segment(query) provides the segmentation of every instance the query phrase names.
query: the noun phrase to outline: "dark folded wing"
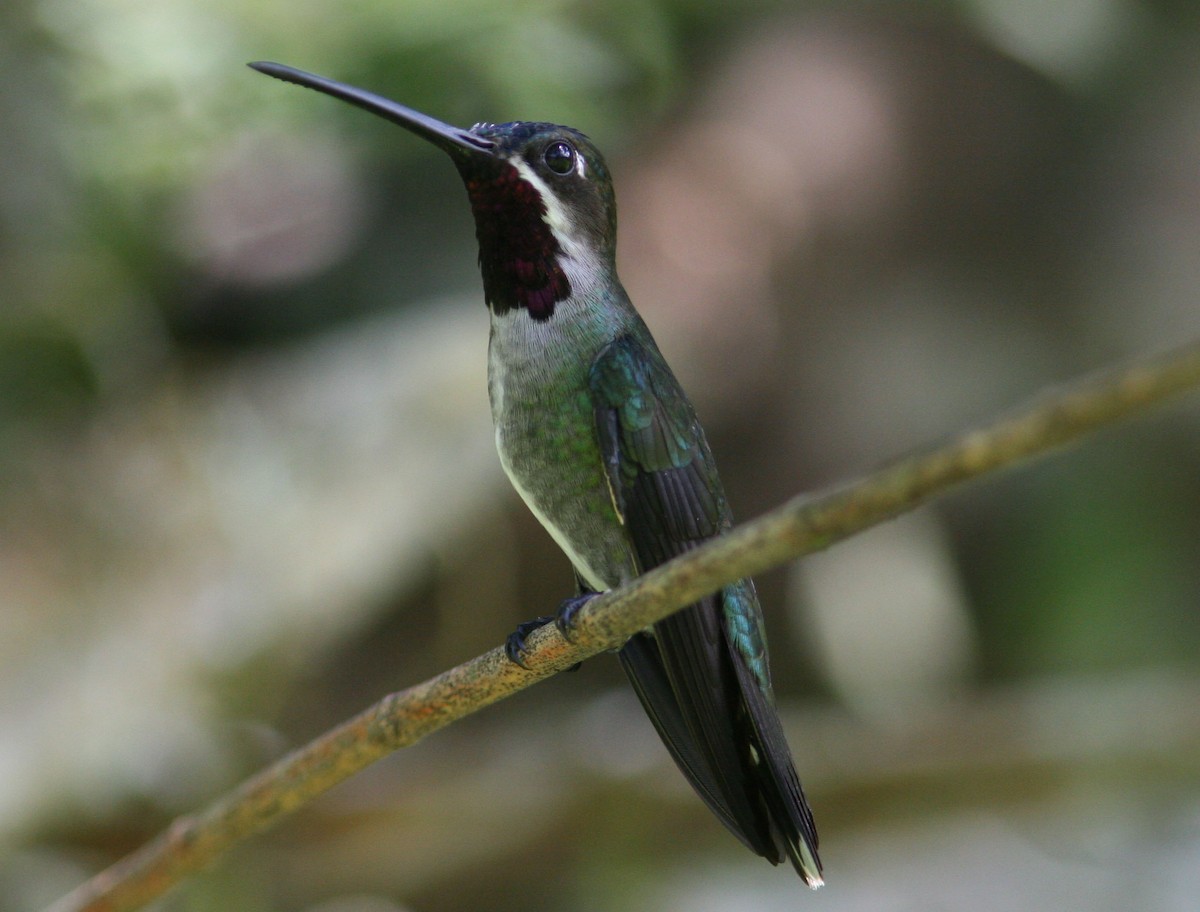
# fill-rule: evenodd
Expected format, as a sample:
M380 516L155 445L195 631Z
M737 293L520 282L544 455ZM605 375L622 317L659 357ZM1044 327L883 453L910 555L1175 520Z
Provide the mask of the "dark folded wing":
M622 650L621 659L642 702L677 764L714 813L751 849L776 863L789 856L808 882L819 882L815 833L771 699L759 609L749 582L736 584L656 624L652 634L639 634ZM717 535L729 525L727 507L708 446L690 403L657 350L630 335L609 344L593 365L590 380L599 441L613 500L625 525L642 569L649 569ZM730 617L729 609L746 617Z

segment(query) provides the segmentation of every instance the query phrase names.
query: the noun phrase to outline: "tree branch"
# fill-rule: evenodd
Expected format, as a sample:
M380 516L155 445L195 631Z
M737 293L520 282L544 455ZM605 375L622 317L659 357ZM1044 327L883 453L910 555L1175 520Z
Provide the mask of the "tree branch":
M865 478L819 495L798 497L758 519L586 604L577 614L574 643L566 643L550 624L528 637L527 670L511 664L500 647L409 689L387 696L361 714L288 755L197 814L180 817L161 835L57 902L49 912L122 912L139 908L248 837L270 827L333 786L386 755L595 654L620 645L633 634L725 584L822 549L865 528L907 511L969 480L1043 454L1200 385L1200 341L1125 369L1105 371L1065 388L1045 394L1024 409L985 428L967 432L946 445L896 462Z

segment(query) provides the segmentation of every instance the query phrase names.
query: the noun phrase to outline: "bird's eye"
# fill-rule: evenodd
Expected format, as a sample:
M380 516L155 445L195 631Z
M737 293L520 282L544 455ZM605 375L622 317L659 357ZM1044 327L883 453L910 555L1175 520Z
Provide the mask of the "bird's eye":
M565 175L571 172L575 165L575 151L571 145L564 141L558 141L550 144L543 153L543 159L550 170L559 175Z

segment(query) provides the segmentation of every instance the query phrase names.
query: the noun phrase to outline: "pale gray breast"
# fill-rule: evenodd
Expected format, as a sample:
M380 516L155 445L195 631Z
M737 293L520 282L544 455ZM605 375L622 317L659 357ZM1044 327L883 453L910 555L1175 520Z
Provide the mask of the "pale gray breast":
M533 321L520 311L493 318L489 355L489 388L498 450L502 464L515 489L589 584L598 589L606 589L636 575L632 548L615 511L596 440L588 376L591 360L577 334Z

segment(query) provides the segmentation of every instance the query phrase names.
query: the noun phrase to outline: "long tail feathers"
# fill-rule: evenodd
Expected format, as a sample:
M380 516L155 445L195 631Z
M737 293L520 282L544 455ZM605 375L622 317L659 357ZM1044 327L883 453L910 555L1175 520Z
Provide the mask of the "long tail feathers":
M722 621L720 600L714 597L656 624L653 635L639 634L621 650L621 659L640 699L677 765L713 813L751 850L776 864L788 859L806 884L814 889L823 885L814 823L797 776L772 699L728 641Z

